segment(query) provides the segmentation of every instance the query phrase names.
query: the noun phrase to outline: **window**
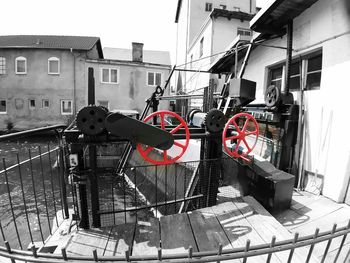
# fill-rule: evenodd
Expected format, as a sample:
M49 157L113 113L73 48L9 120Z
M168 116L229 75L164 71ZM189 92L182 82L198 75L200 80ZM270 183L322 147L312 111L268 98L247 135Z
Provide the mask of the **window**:
M29 109L34 109L36 106L36 101L34 99L30 99L29 102Z
M101 71L101 82L104 83L114 84L118 84L119 78L118 73L119 73L118 69L112 68L102 68Z
M300 91L300 63L298 60L297 62L293 62L291 65L290 72L290 77L289 90L292 91Z
M247 36L251 36L252 34L251 30L250 29L238 28L237 29L237 35Z
M48 60L48 74L52 74L55 75L60 74L60 60L56 57L50 57Z
M42 108L49 108L50 104L48 99L43 99L42 102Z
M73 104L72 100L61 100L61 114L64 115L71 115L73 112Z
M316 90L320 89L321 76L322 70L322 53L317 52L310 55L305 56L298 60L292 61L290 69L290 76L289 91L300 91L300 84L301 72L305 72L306 82L305 90ZM285 62L274 68L269 68L269 80L268 85L274 85L281 89L284 81L282 81L285 74Z
M203 53L203 47L204 41L204 37L202 37L201 41L200 39L200 44L199 57L202 57Z
M0 100L0 113L3 113L1 114L7 113L7 105L6 100Z
M307 63L306 84L306 90L315 90L320 89L320 85L322 69L322 53L318 55L307 59Z
M220 7L224 10L226 10L227 6L225 5L220 5Z
M270 81L269 86L272 85L276 86L277 87L281 90L282 82L283 70L283 66L280 66L280 67L272 69L271 68L270 75Z
M15 61L15 70L16 74L26 74L27 72L27 61L25 57L17 57Z
M0 57L0 75L5 74L6 74L6 59L4 57Z
M212 11L212 3L206 3L205 6L205 11L209 11L208 12Z
M149 72L148 71L147 78L147 84L150 86L158 86L156 85L160 86L161 85L161 81L162 77L161 73Z
M102 106L108 109L109 109L109 102L108 101L100 100L98 102L99 107L100 106Z

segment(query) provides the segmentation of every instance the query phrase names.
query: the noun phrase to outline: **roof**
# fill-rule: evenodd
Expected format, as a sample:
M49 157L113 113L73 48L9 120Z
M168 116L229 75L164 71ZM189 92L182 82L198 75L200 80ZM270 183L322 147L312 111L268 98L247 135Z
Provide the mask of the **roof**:
M257 13L255 17L251 20L250 25L251 29L257 32L268 33L276 33L282 29L288 22L298 16L318 0L273 0Z
M209 71L213 73L224 73L231 72L232 68L232 67L235 63L235 59L236 53L232 51L237 47L238 43L246 43L250 41L251 40L251 36L244 36L238 35L229 45L226 49L226 52L223 53L219 56L218 56L216 60L212 63ZM246 53L242 51L238 53L238 57L239 59ZM246 51L246 48L242 50Z
M143 50L143 62L148 63L164 65L171 65L170 57L170 53L167 51L159 51ZM130 49L116 48L106 47L103 49L104 57L105 59L118 60L128 61L132 61L132 50Z
M182 0L178 0L177 8L176 13L175 19L175 23L178 23L179 15L180 15L181 3L182 5Z
M247 20L245 21L250 21L254 16L255 15L239 11L232 11L224 9L214 8L210 14L210 17L215 18L220 17L224 17L230 19L239 19L242 21Z
M82 50L87 51L92 49L96 44L100 57L103 57L101 42L99 37L73 36L42 35L6 35L4 36L0 36L0 48L24 48L47 49L69 49Z

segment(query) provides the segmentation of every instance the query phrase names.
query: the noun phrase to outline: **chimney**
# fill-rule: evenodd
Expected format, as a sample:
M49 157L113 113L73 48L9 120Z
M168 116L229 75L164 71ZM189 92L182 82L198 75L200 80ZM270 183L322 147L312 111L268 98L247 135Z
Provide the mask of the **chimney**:
M132 61L137 62L143 62L143 46L144 44L142 43L132 42Z

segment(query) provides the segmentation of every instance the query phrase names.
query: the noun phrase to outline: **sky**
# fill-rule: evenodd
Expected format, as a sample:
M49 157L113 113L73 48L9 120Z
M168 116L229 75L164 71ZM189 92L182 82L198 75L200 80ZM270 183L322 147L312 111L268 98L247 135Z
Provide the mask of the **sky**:
M149 50L155 50L170 51L172 60L174 61L176 42L176 30L175 17L177 4L177 0L67 0L0 0L1 10L1 18L3 25L0 29L0 35L62 35L95 36L100 37L103 48L104 47L131 48L131 42L139 42L144 43L144 49ZM268 0L257 0L258 5Z

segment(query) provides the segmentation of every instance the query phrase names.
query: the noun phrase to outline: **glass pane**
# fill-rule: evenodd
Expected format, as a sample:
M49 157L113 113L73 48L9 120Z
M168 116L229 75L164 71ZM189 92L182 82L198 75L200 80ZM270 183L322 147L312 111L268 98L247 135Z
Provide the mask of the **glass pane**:
M160 86L161 84L161 74L160 73L156 73L156 85Z
M71 113L72 111L72 102L70 101L62 101L62 112L65 113Z
M154 73L150 73L149 71L148 76L148 85L154 85Z
M291 76L300 74L300 65L299 61L291 64L290 72Z
M0 112L6 112L6 100L1 100L0 103Z
M24 73L26 72L25 67L25 61L23 60L17 60L17 72L20 73Z
M45 108L49 107L49 100L43 100L42 103L42 107Z
M0 74L5 74L6 72L6 59L4 57L0 57Z
M113 83L117 83L118 81L118 70L115 69L111 69L111 82Z
M99 105L104 107L108 109L109 108L109 104L108 101L98 101L98 103Z
M317 72L315 73L311 73L307 74L306 86L306 90L316 90L320 89L321 72Z
M307 72L310 72L320 70L322 69L322 54L318 55L318 56L308 59L308 68Z
M49 61L49 73L57 73L59 72L58 65L59 64L58 61Z
M289 86L290 91L300 91L300 76L296 76L298 77L291 77L290 82L290 88Z
M281 85L282 81L280 80L274 80L276 81L271 81L271 85L274 85L280 89L281 89Z
M271 80L274 80L282 78L282 74L283 68L281 67L274 69L271 70Z
M102 82L109 82L109 69L102 69Z

